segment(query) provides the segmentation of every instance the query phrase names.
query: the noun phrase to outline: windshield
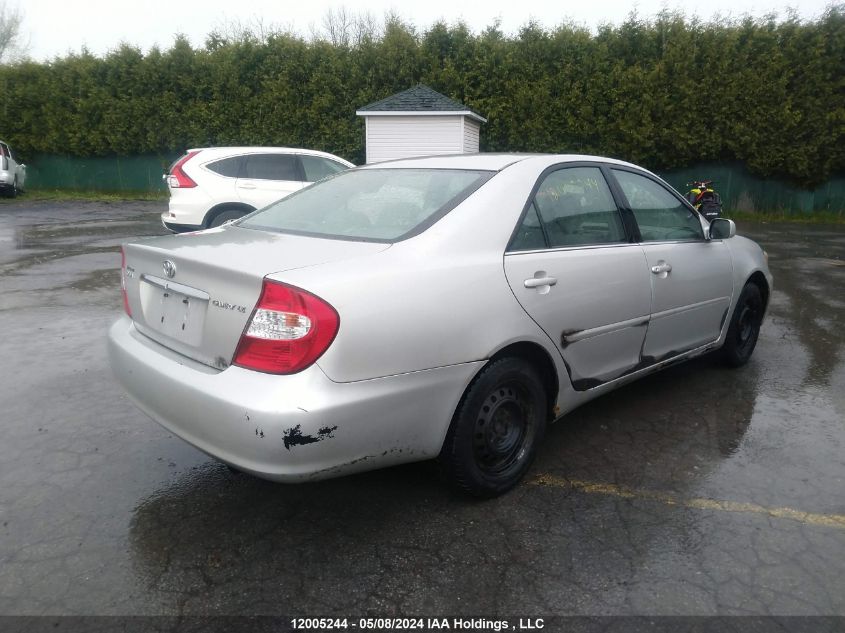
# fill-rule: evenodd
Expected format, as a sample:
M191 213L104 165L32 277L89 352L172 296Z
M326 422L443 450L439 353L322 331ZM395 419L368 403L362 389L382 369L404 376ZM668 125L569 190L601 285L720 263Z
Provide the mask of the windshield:
M334 238L390 242L401 240L421 232L430 226L467 197L491 177L495 172L446 169L364 169L344 172L300 191L244 218L237 224L241 227Z

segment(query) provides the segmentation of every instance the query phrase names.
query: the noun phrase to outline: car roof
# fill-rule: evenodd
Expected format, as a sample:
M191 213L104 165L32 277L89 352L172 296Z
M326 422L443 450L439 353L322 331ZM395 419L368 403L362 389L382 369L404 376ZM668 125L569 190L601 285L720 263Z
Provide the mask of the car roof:
M542 168L562 163L573 162L598 162L635 168L642 171L648 171L641 167L621 160L600 156L576 154L532 154L510 153L476 153L474 154L465 154L409 158L369 164L358 169L386 168L463 169L494 171L500 171L511 165L521 162L531 162Z
M187 152L203 152L207 154L212 153L227 156L254 153L303 154L307 155L320 156L342 161L347 164L351 165L353 164L340 157L327 152L302 148L283 147L271 146L216 146L214 147L200 147L187 149Z

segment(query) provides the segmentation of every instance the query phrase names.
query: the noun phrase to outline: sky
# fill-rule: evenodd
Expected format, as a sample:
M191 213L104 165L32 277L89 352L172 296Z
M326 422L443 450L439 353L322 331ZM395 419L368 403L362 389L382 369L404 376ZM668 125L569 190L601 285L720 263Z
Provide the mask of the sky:
M272 0L90 0L81 3L64 0L7 0L8 7L18 7L24 15L22 33L29 41L28 55L38 61L80 51L84 45L94 54L103 55L125 42L147 50L154 45L168 49L177 33L185 34L194 45L201 46L209 32L237 21L246 25L261 19L264 25L277 26L306 35L319 27L328 10L343 7L354 13L369 12L381 19L386 12L392 10L421 30L440 19L451 23L463 19L473 31L479 31L499 20L501 29L511 34L533 19L550 28L568 20L592 28L601 23L620 23L634 7L641 16L649 17L666 8L708 20L714 15L740 17L746 14L760 16L775 12L783 16L790 4L755 0L639 0L635 2L616 0L474 0L423 0L411 3L392 0L349 0L345 2ZM802 18L814 18L824 11L827 0L802 0L791 4Z

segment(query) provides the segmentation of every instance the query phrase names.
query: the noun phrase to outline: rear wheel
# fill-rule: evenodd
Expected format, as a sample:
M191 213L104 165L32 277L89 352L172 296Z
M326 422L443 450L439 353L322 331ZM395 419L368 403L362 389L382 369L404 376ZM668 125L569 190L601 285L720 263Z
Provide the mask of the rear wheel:
M236 209L224 209L216 214L209 224L209 228L220 226L229 221L237 219L246 215L247 211Z
M14 198L16 198L19 192L18 187L17 181L16 178L13 182L13 185L9 193L9 197Z
M725 343L722 349L722 355L728 365L735 367L739 367L747 363L755 348L758 338L763 316L764 308L761 291L757 285L749 282L744 287L737 302L729 327Z
M439 457L441 467L452 485L464 492L481 497L494 497L511 489L520 481L532 463L539 442L544 434L546 423L546 394L541 380L533 366L519 358L505 358L488 365L475 380L464 395L454 417Z

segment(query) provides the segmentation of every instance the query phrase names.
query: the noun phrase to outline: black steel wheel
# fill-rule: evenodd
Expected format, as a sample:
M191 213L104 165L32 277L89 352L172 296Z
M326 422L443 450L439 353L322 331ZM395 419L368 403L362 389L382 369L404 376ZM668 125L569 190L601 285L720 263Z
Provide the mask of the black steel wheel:
M733 313L722 352L724 359L730 366L738 367L747 363L755 348L758 338L764 312L764 306L761 292L757 285L749 282L743 288Z
M504 358L492 363L484 369L470 386L458 406L439 458L442 469L451 483L461 491L480 497L493 497L508 491L518 483L530 466L546 426L547 398L541 379L532 365L519 358Z

